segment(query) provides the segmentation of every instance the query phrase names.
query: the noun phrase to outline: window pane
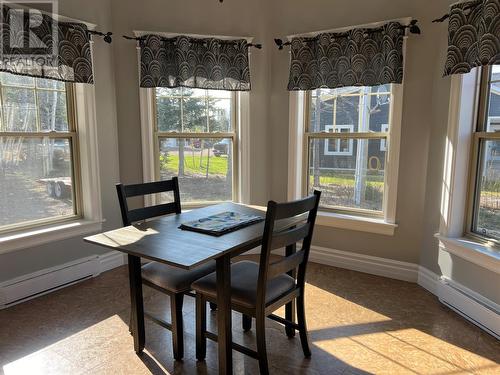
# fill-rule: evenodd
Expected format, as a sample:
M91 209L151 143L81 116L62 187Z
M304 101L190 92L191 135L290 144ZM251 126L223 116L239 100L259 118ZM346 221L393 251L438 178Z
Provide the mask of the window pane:
M3 95L3 122L5 127L5 131L20 132L29 132L38 131L36 117L35 91L33 89L12 87L3 87L2 93Z
M488 119L488 126L487 131L496 132L500 131L500 64L493 67L490 85L490 95Z
M0 137L0 227L28 222L35 220L60 217L74 214L72 187L73 183L72 179L71 150L70 140L65 139L8 137Z
M69 131L68 123L66 99L66 93L63 91L53 91L37 90L39 111L40 131Z
M46 89L57 90L64 91L65 89L65 84L64 82L50 79L36 78L36 84L37 88Z
M162 131L166 132L171 131L180 132L182 131L181 118L181 97L168 97L160 96L157 90L156 105L156 111L158 131Z
M350 87L335 89L322 89L314 90L311 95L309 122L309 132L321 132L328 131L329 127L337 128L335 127L351 126L353 132L384 132L383 125L388 126L391 107L391 89L390 84L376 87Z
M182 202L200 202L223 201L232 200L232 141L228 139L191 139L161 138L159 142L159 159L160 179L165 180L178 175Z
M1 84L3 85L20 86L24 86L33 88L35 86L35 82L34 78L31 77L18 75L3 72L1 73L0 74Z
M184 90L183 101L183 132L207 132L208 123L207 120L208 115L207 110L207 100L206 96L200 96L198 92L192 93L196 90Z
M483 142L481 149L478 188L473 231L484 236L494 238L500 240L500 140L489 140Z
M315 189L322 190L321 206L328 208L364 209L376 212L381 212L383 208L384 172L386 153L380 149L380 139L348 139L344 140L336 139L314 139L310 141L309 156L309 179L308 184L310 193ZM346 151L341 154L330 153L324 152L331 148L332 143L340 146L340 151Z

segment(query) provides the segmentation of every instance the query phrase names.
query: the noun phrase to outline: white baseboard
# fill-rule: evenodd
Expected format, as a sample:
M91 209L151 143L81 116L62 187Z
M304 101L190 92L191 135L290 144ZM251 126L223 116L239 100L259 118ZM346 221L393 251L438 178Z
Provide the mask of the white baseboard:
M500 340L500 306L495 302L490 300L478 293L444 276L440 276L425 268L420 267L418 280L418 284L437 296L441 303L447 306L457 313L495 337Z
M127 258L126 254L116 251L112 251L99 256L99 265L100 273L105 272L123 265L127 263Z
M110 252L99 256L96 255L80 259L50 268L45 269L0 283L0 309L6 308L14 305L46 294L51 292L99 275L100 273L125 264L125 259L124 255L118 252Z
M330 249L316 246L312 246L309 258L310 261L318 263L376 275L411 282L417 282L418 276L418 265L411 263L371 256L349 252Z
M436 296L444 304L471 322L497 338L500 338L500 306L494 302L456 282L415 264L348 252L313 246L311 246L310 260L314 262L357 271L416 283Z

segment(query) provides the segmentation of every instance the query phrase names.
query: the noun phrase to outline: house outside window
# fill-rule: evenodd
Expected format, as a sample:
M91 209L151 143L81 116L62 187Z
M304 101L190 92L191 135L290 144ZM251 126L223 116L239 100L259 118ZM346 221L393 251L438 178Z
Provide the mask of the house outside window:
M307 171L305 175L305 188L309 193L316 189L323 191L321 205L321 209L371 216L384 216L384 190L386 178L386 163L388 151L387 145L390 134L393 106L393 90L391 84L375 87L351 87L335 89L319 89L306 93L305 136L304 140L307 151Z

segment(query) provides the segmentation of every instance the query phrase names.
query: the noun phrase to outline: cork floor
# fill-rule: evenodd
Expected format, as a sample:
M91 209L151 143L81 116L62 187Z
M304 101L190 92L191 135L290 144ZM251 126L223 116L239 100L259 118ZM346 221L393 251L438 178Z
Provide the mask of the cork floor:
M500 343L438 302L436 298L417 285L351 271L311 264L309 268L306 302L313 358L308 360L303 357L298 337L288 340L279 324L268 320L268 352L271 374L432 374L447 375L467 373L500 374ZM194 335L194 300L187 296L184 308L185 330L185 360L177 363L171 358L171 333L146 321L146 349L142 356L135 355L131 337L128 332L128 284L126 267L121 267L84 282L0 311L0 373L8 374L217 374L216 344L208 341L206 362L197 362L195 358ZM145 303L148 310L168 316L168 300L156 292L145 289ZM233 351L234 372L238 374L258 374L258 365L256 361ZM242 334L240 317L234 313L233 330L234 340L249 346L254 344L254 331ZM208 326L214 331L215 313L208 313Z

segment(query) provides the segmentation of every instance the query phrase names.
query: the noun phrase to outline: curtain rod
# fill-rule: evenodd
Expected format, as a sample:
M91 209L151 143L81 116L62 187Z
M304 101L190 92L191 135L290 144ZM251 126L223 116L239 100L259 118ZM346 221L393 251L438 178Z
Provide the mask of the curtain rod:
M129 40L135 40L141 42L139 43L144 42L145 38L144 36L137 37L133 37L125 35L122 35L123 38ZM249 47L253 47L258 49L262 49L262 44L258 43L247 43L248 48ZM198 43L205 43L205 40L210 38L201 39L193 38L192 37L193 42ZM233 44L237 43L233 40L221 40L222 43ZM170 40L174 38L168 38L161 36L159 37L163 40Z
M450 17L450 13L447 13L441 17L432 21L434 23L441 23L443 22ZM463 10L465 11L474 8L480 4L480 2L475 2L477 3L470 4L464 7Z
M96 30L92 30L89 29L85 30L88 34L103 37L103 39L106 43L110 44L112 41L112 37L113 33L111 32L103 32ZM74 25L69 24L66 26L70 29L75 29L78 27Z
M417 24L418 20L414 19L407 25L401 25L400 28L402 31L408 29L410 33L415 34L421 34L421 29ZM274 41L280 51L286 46L291 45L291 41L283 42L283 40L275 37ZM364 30L365 34L370 34L378 32L383 30L385 28L382 26L374 28L359 28ZM349 32L345 32L339 33L331 32L339 37L344 37L349 35ZM311 37L302 37L305 40L316 40L319 34Z

